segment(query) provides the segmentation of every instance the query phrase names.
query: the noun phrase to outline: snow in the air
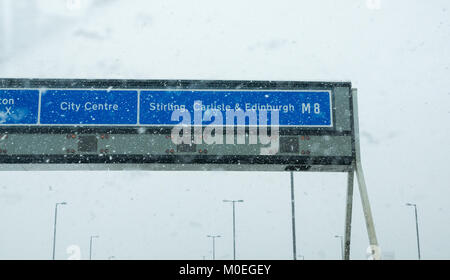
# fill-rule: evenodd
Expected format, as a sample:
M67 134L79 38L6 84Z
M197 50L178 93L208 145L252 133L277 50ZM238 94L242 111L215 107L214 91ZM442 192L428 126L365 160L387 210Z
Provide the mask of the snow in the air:
M0 78L81 78L164 79L309 80L351 81L358 90L362 159L379 242L384 258L417 259L414 211L404 203L410 202L418 204L422 258L427 259L448 259L450 255L450 201L449 143L450 133L450 2L446 0L310 1L291 0L219 1L77 0L67 1L37 0L22 1L0 0ZM58 211L57 259L88 257L90 236L97 235L93 257L99 259L211 259L211 241L206 235L222 234L216 242L216 259L232 259L232 207L223 199L243 199L237 206L237 258L242 259L292 259L290 187L289 173L271 172L74 171L0 171L0 259L50 259L52 252L54 208L56 202L67 201ZM341 259L340 242L334 235L343 235L347 174L296 172L295 178L297 249L300 259ZM367 259L368 240L358 190L355 183L354 209L352 233L352 259Z

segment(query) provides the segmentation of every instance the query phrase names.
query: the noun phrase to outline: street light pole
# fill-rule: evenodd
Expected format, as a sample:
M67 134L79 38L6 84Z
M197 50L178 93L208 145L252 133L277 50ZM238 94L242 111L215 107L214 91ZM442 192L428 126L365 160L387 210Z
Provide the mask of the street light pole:
M336 238L340 238L341 252L341 257L343 261L344 259L344 244L343 237L344 236L338 235L333 236Z
M56 234L57 218L57 214L58 206L61 205L66 205L67 203L65 202L55 203L55 211L54 228L53 245L52 256L52 260L55 260L55 256L56 242Z
M208 238L212 238L213 242L213 260L215 260L215 240L216 238L220 238L222 236L218 235L207 235Z
M233 260L236 260L236 238L235 221L235 203L241 203L245 201L243 200L223 200L223 202L230 202L232 203L233 213Z
M417 245L418 255L418 259L421 260L420 242L419 237L418 219L417 206L416 204L410 203L406 203L406 206L410 206L414 207L415 213L416 231Z
M99 238L99 236L97 235L93 236L91 236L90 239L90 247L89 260L92 260L92 247L93 239L95 238Z

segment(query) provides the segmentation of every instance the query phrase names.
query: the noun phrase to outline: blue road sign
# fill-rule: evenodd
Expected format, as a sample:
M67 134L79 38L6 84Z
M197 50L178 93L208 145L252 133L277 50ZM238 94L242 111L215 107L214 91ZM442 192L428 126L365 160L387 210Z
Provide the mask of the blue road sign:
M52 125L136 125L137 121L137 91L118 91L96 90L48 90L42 93L40 123Z
M26 124L37 124L38 120L39 94L39 90L0 90L0 125L6 125L11 124L15 125Z
M332 100L330 91L237 91L211 90L175 90L173 91L140 91L140 124L160 126L173 125L180 123L181 118L172 119L172 113L176 110L184 111L190 113L190 125L198 125L194 116L196 112L202 115L203 125L208 125L216 120L211 116L221 112L222 117L221 124L242 125L256 124L250 122L250 118L246 118L244 122L238 122L238 117L231 121L226 119L227 112L232 110L246 112L255 112L258 121L257 125L270 125L270 113L276 109L279 113L279 126L318 127L332 127ZM259 116L262 111L267 111L267 123L259 123Z
M0 90L0 125L28 124L55 125L126 125L173 126L179 124L183 120L185 124L198 125L208 125L212 123L219 125L271 125L271 113L277 110L279 117L279 125L293 127L333 127L332 110L332 100L331 91L324 90L318 91L287 91L277 90L271 91L245 90L142 90L138 96L138 90L77 90L67 89L42 91L39 111L39 90L9 90ZM267 112L267 122L262 118L263 112ZM177 113L182 111L183 119Z

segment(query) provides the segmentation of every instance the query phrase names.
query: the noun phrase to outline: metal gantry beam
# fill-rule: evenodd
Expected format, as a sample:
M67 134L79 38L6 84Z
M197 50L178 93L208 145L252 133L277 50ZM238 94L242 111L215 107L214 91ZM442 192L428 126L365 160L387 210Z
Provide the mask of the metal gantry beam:
M368 193L361 162L360 145L359 129L359 125L357 99L357 90L352 88L353 110L353 114L355 142L355 167L361 199L368 235L370 247L372 258L376 260L381 259L379 246L375 230L374 222L370 205Z
M347 185L346 208L345 226L344 235L344 255L343 259L346 260L350 260L351 238L351 228L352 218L353 202L353 198L354 176L354 171L352 167L352 170L348 172L347 177Z

